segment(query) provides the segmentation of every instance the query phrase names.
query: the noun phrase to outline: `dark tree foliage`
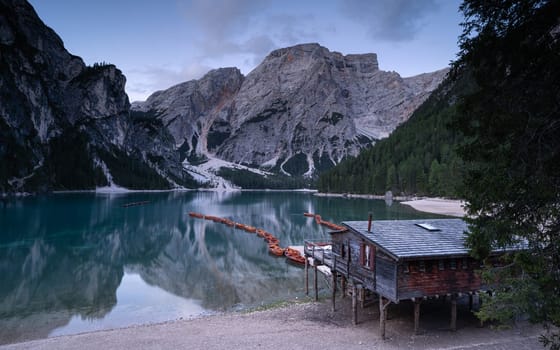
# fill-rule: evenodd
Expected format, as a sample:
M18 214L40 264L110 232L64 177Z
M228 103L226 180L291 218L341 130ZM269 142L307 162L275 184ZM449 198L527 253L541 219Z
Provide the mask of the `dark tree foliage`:
M560 1L514 0L467 0L460 6L465 18L463 34L460 39L461 52L454 66L455 71L470 70L479 88L461 102L456 126L464 132L467 141L458 152L469 166L464 178L463 196L468 202L468 210L471 215L468 242L474 256L484 259L492 247L501 247L522 241L528 244L529 250L510 256L508 268L494 269L487 267L487 277L500 283L496 295L484 304L479 316L485 319L511 320L520 315L528 315L531 321L542 322L546 325L560 326L560 67ZM552 327L541 338L545 346L560 350L560 340L557 328Z
M109 152L101 149L97 150L98 154L110 170L114 181L117 185L132 189L171 189L170 183L163 177L153 169L147 165L145 161L115 148Z
M324 192L382 194L389 190L396 194L410 194L455 197L457 187L461 185L463 163L454 150L462 142L463 136L449 126L456 113L455 101L468 91L473 89L471 80L467 73L454 80L446 79L434 92L413 114L409 120L401 125L387 138L379 141L372 147L363 151L355 158L347 159L331 170L321 175L318 181L318 190Z
M83 134L75 130L69 130L62 135L51 140L49 144L50 148L49 156L47 159L46 166L51 168L50 173L52 173L51 185L54 190L72 190L95 189L96 186L103 186L107 185L107 180L99 168L94 166L87 137Z

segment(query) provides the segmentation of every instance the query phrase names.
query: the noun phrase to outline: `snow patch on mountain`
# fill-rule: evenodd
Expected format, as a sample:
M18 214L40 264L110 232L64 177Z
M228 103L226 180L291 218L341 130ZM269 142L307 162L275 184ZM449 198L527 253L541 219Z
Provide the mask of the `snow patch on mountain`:
M184 169L198 182L202 185L205 185L220 190L239 190L240 188L236 186L229 181L221 177L217 174L221 168L226 168L240 170L246 170L262 176L272 175L272 173L223 160L207 155L208 160L201 164L193 165L186 161L183 164Z

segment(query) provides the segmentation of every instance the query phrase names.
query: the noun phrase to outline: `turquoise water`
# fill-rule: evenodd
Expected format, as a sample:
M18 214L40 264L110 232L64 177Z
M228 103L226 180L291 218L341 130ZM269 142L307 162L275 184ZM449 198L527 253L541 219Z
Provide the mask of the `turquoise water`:
M189 217L187 213L193 211L219 216L265 229L279 237L281 246L302 245L304 239L329 239L328 230L303 216L304 212L318 213L326 220L337 223L347 220L365 220L371 210L375 219L403 219L435 217L395 203L389 206L382 200L351 199L315 196L311 193L295 192L203 192L132 193L118 194L70 193L0 200L0 344L36 338L184 318L190 318L211 313L241 309L303 296L303 270L269 254L265 242L257 236L216 223ZM143 205L123 207L126 203L150 201Z

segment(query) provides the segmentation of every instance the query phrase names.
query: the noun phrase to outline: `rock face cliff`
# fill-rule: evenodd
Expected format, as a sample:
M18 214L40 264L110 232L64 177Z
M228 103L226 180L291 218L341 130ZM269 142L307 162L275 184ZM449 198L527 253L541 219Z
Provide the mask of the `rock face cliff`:
M270 52L264 61L244 78L237 69L229 68L212 71L198 81L190 81L156 93L143 102L134 104L133 109L161 120L173 136L177 147L183 151L182 156L187 162L207 158L218 158L229 162L291 175L314 175L333 166L346 157L357 155L361 149L386 136L398 125L407 119L440 83L448 70L443 70L403 79L398 73L379 70L376 54L348 55L332 52L317 44L303 44Z
M141 189L152 188L195 187L201 184L230 186L216 175L221 167L249 170L265 177L272 173L311 178L387 135L399 124L403 122L443 79L446 69L405 79L396 73L379 70L376 54L342 55L315 44L303 44L271 52L262 63L245 77L237 68L224 68L211 71L199 80L189 81L155 93L144 102L136 103L131 107L124 91L125 76L113 65L103 63L86 66L82 59L67 52L61 39L41 21L31 6L24 0L0 0L0 163L0 193L8 192L89 189L104 186L118 186Z
M130 115L130 105L124 89L126 79L114 65L98 64L91 67L86 66L82 59L67 52L61 39L39 19L32 6L23 0L0 0L0 163L0 192L25 191L40 191L56 189L85 189L114 184L133 188L172 187L184 178L181 165L173 146L172 137L166 129L161 128L161 120L138 118Z

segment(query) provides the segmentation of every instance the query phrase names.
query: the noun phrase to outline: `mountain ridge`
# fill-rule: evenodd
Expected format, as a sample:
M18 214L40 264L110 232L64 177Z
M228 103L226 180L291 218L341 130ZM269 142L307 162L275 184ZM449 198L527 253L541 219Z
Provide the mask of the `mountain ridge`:
M4 166L0 168L0 193L95 189L104 186L134 189L158 189L210 187L232 188L236 186L219 175L222 168L256 174L265 180L274 177L274 183L281 183L283 178L312 178L388 135L398 124L403 122L445 76L447 69L402 79L398 73L379 71L376 53L343 55L314 43L297 45L272 51L254 70L245 76L235 67L213 69L200 79L181 83L153 94L145 101L131 105L124 90L126 78L116 66L104 63L86 66L82 59L67 51L61 38L41 21L31 5L24 0L0 0L0 138L0 160Z
M0 137L0 159L3 165L0 169L0 193L13 192L40 192L56 190L82 190L117 184L128 188L170 188L188 183L174 149L167 141L168 136L165 130L158 130L157 121L132 119L128 98L124 90L126 79L120 70L113 65L103 63L86 66L82 59L66 51L62 39L51 29L44 24L28 2L21 0L0 0L0 97Z
M226 80L228 74L234 74L235 83L226 98L214 106L196 103L198 92L194 90L183 90L184 94L177 94L179 85L155 93L145 101L133 104L133 110L151 114L163 120L175 118L175 122L167 125L173 135L188 135L183 140L176 138L176 146L187 151L183 159L187 162L204 158L217 158L233 163L291 176L314 176L349 156L356 156L360 150L385 137L398 125L407 119L442 80L448 69L402 78L398 73L379 70L377 55L372 53L343 55L337 52L332 52L316 43L310 43L274 50L255 69L244 77L234 68L212 70L200 79L184 83L193 86L211 79L209 75L223 75L220 80ZM158 99L191 102L190 110L168 108L171 104L153 103Z

